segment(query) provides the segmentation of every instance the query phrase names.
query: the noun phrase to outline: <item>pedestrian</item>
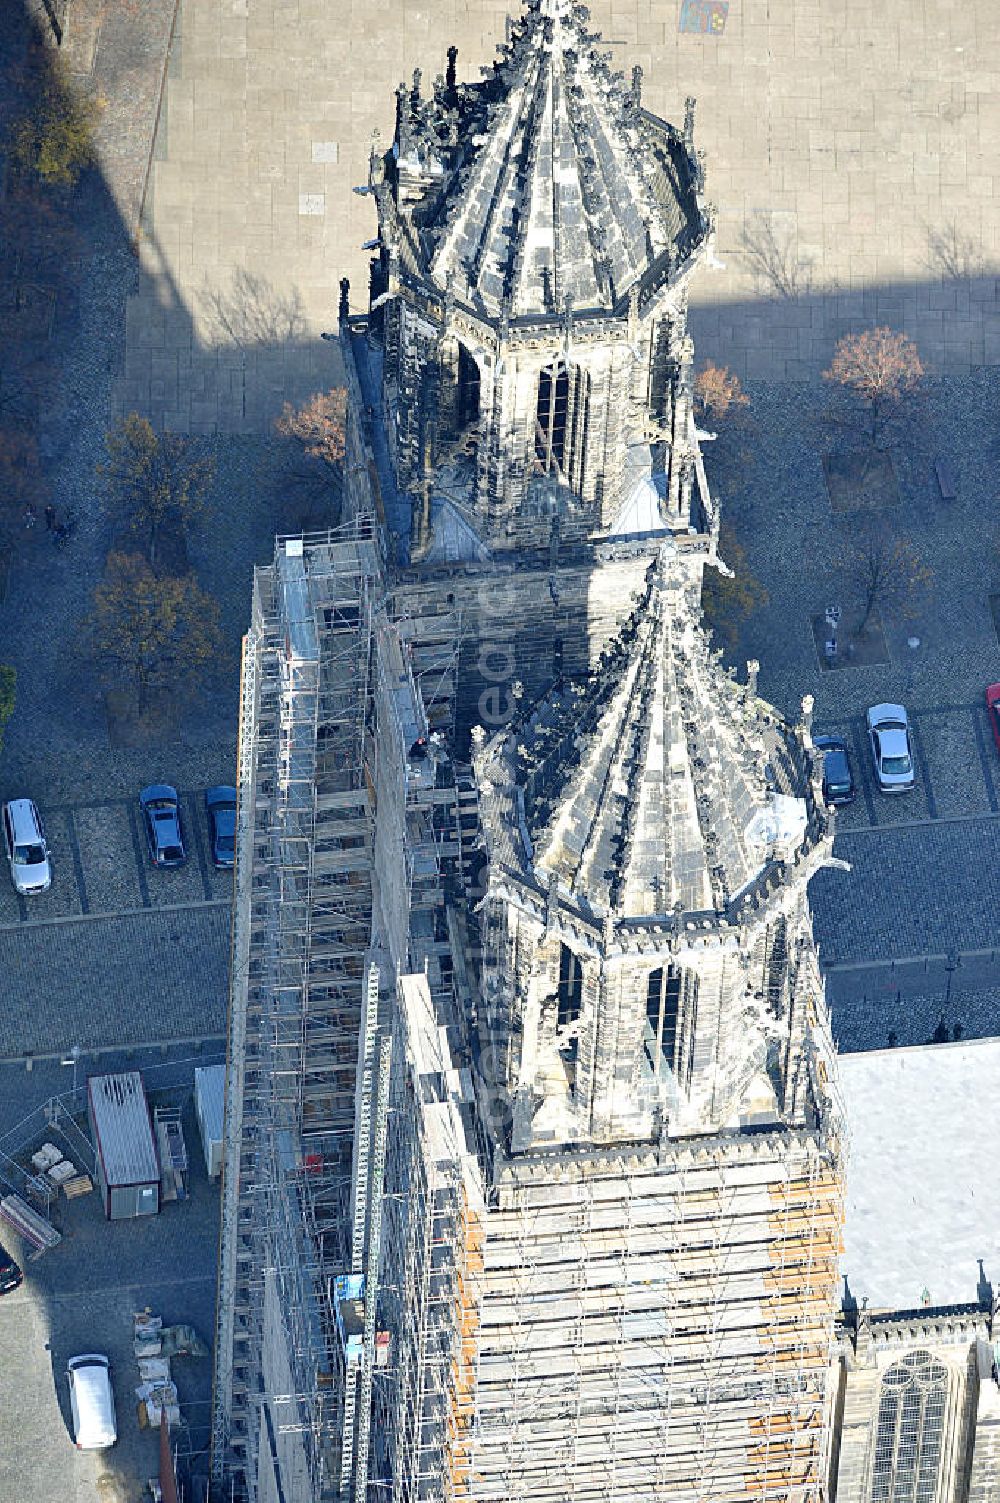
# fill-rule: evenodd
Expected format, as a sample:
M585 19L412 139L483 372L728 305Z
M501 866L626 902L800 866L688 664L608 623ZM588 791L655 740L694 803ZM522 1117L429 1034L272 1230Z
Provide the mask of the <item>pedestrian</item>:
M56 528L56 512L53 505L47 504L44 510L45 521L47 529L51 532L55 532Z
M24 513L24 526L29 529L33 528L36 522L36 513L34 505L29 501L26 505Z

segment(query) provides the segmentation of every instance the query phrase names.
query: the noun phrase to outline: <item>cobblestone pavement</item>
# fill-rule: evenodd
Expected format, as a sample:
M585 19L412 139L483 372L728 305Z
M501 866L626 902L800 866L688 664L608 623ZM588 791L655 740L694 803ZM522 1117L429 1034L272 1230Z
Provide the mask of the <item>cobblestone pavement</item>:
M74 1044L85 1050L134 1047L173 1040L216 1038L225 1032L231 907L227 901L202 899L107 916L68 918L0 927L0 975L17 980L5 986L5 1004L0 1013L0 1059L68 1052Z
M911 331L937 371L959 372L1000 359L1000 180L995 145L1000 125L1000 10L992 0L885 0L878 6L747 0L731 7L721 36L680 32L681 0L596 0L590 10L619 68L644 68L644 103L673 120L682 120L686 95L698 97L697 140L706 155L709 197L718 205L717 270L703 272L692 290L692 329L699 354L725 360L743 376L782 380L816 374L840 333L878 320ZM372 130L391 139L395 87L420 67L426 86L444 70L448 45L459 47L459 77L476 79L518 11L517 0L421 0L341 5L331 26L329 0L253 0L181 0L144 229L142 286L130 309L128 359L120 401L149 411L158 423L199 432L265 430L282 403L328 380L332 365L316 337L334 316L337 279L349 275L356 309L365 305L370 241L376 230L371 200L351 191L366 181Z
M8 1240L26 1273L23 1286L0 1302L0 1410L3 1416L0 1456L0 1497L30 1503L96 1503L133 1503L157 1468L157 1433L138 1429L134 1389L140 1380L132 1346L132 1313L148 1307L169 1323L190 1323L209 1345L213 1337L218 1235L218 1188L206 1179L191 1102L191 1068L185 1090L172 1092L171 1100L186 1101L183 1120L191 1168L187 1201L166 1205L158 1216L124 1222L105 1221L97 1194L55 1203L52 1214L64 1240L37 1260L27 1260L15 1237ZM71 1443L65 1368L68 1357L85 1350L101 1350L111 1358L119 1438L113 1450L103 1453L77 1452ZM209 1434L211 1367L209 1359L177 1358L171 1372L178 1385L183 1424L174 1437L182 1453L204 1452ZM17 1157L25 1162L42 1137L20 1144ZM21 1080L43 1089L42 1070L29 1076L21 1069ZM148 1089L155 1089L156 1069L144 1072ZM131 1061L132 1069L146 1065L141 1057Z
M850 876L832 869L820 872L811 885L817 940L827 961L885 960L988 948L1000 942L996 919L1000 908L1000 819L993 817L947 822L930 822L841 836L836 842L836 853L852 863Z
M770 603L748 621L730 660L760 659L760 691L793 719L806 692L815 695L814 732L843 734L849 743L859 797L838 814L836 852L853 863L852 873L823 872L810 889L824 962L849 965L989 947L998 940L997 841L1000 837L1000 758L987 725L984 686L1000 678L1000 649L988 602L1000 569L992 541L1000 380L994 370L932 382L914 419L897 432L891 448L900 501L878 515L892 535L907 538L933 571L933 591L916 620L885 616L888 663L828 671L817 659L810 621L830 603L843 605L842 646L858 606L844 585L841 563L860 514L833 515L823 479L821 455L845 444L845 434L826 423L827 395L818 384L753 384L749 427L730 432L705 449L709 479L747 554L748 566L767 588ZM905 796L884 796L875 788L865 726L865 707L883 701L904 703L912 723L918 786ZM896 1029L901 1041L917 1042L934 1030L934 992L925 1002L918 977L907 977ZM967 1033L1000 1032L997 977L992 971L967 992ZM885 1045L885 1020L852 996L843 1017L845 1047ZM942 503L932 469L937 454L948 454L960 478L956 501ZM829 977L836 1025L844 981L835 968Z
M921 957L910 961L834 965L827 969L827 993L831 1006L835 1036L842 1052L943 1041L943 1033L950 1039L997 1036L1000 1032L1000 949Z

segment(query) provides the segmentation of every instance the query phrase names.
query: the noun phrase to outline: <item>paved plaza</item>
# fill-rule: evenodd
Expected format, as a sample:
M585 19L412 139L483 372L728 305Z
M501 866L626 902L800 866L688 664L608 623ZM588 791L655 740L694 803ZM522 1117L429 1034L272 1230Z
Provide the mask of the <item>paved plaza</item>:
M810 378L826 365L837 336L874 320L911 332L932 369L955 374L1000 358L1000 167L994 145L1000 134L1000 9L990 0L887 0L876 6L814 0L733 0L721 35L681 32L682 0L596 0L591 15L623 72L642 66L647 107L679 122L687 95L697 97L697 143L706 155L709 196L718 208L717 269L701 272L692 291L692 331L699 356L723 360L746 378ZM376 233L373 203L353 190L366 182L372 131L392 138L394 88L420 68L425 89L445 70L447 46L459 47L458 76L475 80L502 40L514 0L336 3L319 0L180 0L142 232L140 289L129 306L126 370L117 398L164 425L195 432L266 431L282 404L336 378L334 355L317 337L335 322L338 279L350 276L354 309L366 307L369 253L361 248Z

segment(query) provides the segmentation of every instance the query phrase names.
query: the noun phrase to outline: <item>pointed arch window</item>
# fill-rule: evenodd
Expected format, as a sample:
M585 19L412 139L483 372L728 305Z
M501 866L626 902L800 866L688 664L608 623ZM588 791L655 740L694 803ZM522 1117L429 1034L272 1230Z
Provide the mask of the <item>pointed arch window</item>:
M458 342L457 384L457 420L459 429L463 430L478 420L480 413L480 392L481 382L479 364L463 343Z
M439 349L440 385L439 402L439 414L444 442L449 443L460 439L479 422L481 398L481 375L479 363L472 351L453 333L442 339Z
M925 1350L911 1352L888 1369L882 1379L875 1431L871 1480L870 1503L935 1503L938 1498L949 1383L947 1367Z
M583 368L569 366L560 358L539 371L536 401L535 426L535 456L541 470L547 474L555 474L579 494L583 486L587 432L589 424L590 376Z
M580 960L568 946L562 944L560 948L560 962L557 995L557 1026L561 1029L577 1021L581 1013L583 980L582 967Z
M683 975L675 966L657 968L649 974L647 982L647 1054L655 1075L659 1077L668 1069L686 1092L690 1087L693 1071L694 1045L697 1017L697 978L691 975Z

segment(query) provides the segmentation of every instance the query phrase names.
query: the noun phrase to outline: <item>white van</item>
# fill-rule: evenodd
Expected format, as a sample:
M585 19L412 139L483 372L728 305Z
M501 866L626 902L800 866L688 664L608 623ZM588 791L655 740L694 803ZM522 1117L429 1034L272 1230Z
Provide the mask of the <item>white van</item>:
M79 1449L102 1449L112 1446L117 1439L115 1411L110 1378L110 1363L106 1355L88 1353L71 1358L67 1367L75 1444Z

